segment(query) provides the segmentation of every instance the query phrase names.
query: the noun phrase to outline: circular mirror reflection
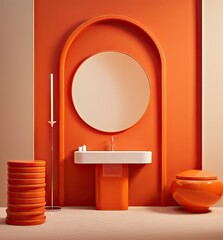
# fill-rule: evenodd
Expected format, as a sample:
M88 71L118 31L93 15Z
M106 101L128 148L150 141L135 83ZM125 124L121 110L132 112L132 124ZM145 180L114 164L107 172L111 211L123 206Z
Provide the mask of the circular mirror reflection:
M72 89L72 98L75 109L83 121L95 129L105 132L117 132L125 130L136 124L143 116L148 106L150 98L150 88L149 79L144 68L133 58L126 54L119 52L113 52L111 51L98 53L86 59L78 68L73 78Z

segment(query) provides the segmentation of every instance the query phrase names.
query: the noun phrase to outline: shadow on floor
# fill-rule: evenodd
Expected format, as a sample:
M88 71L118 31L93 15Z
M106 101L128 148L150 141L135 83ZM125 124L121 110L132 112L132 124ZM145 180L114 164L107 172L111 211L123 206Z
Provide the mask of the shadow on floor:
M64 206L66 207L62 207L61 210L63 209L67 209L80 210L89 210L87 211L92 210L96 210L94 206Z
M157 213L165 214L182 215L191 215L200 214L198 215L203 214L208 214L212 212L211 209L209 212L205 213L195 213L186 211L183 207L153 207L149 208L149 210Z
M5 225L6 223L5 222L5 218L0 218L0 225Z

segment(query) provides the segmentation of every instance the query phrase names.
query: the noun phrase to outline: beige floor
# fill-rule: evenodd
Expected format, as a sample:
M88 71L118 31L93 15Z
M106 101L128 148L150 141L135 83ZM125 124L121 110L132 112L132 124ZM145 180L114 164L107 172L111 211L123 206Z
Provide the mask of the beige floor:
M6 240L75 240L146 240L150 239L155 240L163 239L180 240L218 240L223 239L223 208L218 207L212 208L211 212L204 214L192 214L184 212L181 208L175 207L130 207L128 211L97 211L92 208L62 208L61 211L53 212L46 212L47 219L45 224L33 226L18 226L6 225L4 219L6 215L5 208L0 208L0 240Z

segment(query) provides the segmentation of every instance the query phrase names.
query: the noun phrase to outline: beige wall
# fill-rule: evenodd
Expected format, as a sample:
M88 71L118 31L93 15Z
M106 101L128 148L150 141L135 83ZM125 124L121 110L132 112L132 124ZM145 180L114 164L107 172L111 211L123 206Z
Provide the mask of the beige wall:
M0 44L0 114L0 196L0 206L6 206L7 186L7 159L33 159L33 0L0 0L0 27L1 31Z
M223 179L223 30L222 26L223 18L223 0L203 0L203 110L203 169L211 171L217 174L222 181ZM223 207L223 199L218 205Z

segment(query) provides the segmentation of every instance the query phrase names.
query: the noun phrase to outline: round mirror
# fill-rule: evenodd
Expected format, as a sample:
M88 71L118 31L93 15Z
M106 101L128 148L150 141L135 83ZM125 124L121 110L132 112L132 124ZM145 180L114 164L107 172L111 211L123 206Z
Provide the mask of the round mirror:
M106 132L117 132L128 129L138 122L144 114L148 106L150 97L150 90L149 79L143 67L134 59L128 55L118 52L101 52L86 59L78 68L74 76L72 86L72 97L75 109L85 123L98 130Z

